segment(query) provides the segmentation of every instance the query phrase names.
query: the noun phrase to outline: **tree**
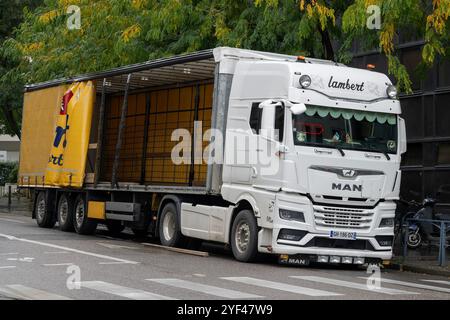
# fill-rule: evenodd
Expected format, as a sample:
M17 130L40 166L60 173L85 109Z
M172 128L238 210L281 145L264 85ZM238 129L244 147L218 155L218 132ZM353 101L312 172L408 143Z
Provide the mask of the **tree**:
M0 3L0 130L4 133L20 136L20 128L19 124L20 120L21 95L23 83L14 72L9 72L19 65L20 55L14 55L18 52L12 52L7 50L4 45L7 38L11 36L14 30L22 20L24 8L28 7L33 8L40 4L41 1L25 0L20 1L16 0L2 0Z
M8 63L8 71L0 83L0 88L6 88L6 92L16 95L22 83L31 83L89 72L98 71L169 55L185 53L218 46L228 46L323 58L347 63L352 60L353 44L357 43L363 49L377 49L387 57L389 70L396 80L400 90L410 93L411 83L407 70L400 62L396 46L400 32L404 38L413 35L426 40L422 52L424 68L432 65L437 58L449 55L449 26L450 0L248 0L95 0L45 0L42 5L32 10L25 10L23 22L17 30L14 39L8 39L3 45L3 55ZM69 4L81 7L81 30L69 30L66 25L68 16L66 11ZM379 30L367 29L368 7L375 4L380 10L382 23ZM15 112L21 108L8 107Z

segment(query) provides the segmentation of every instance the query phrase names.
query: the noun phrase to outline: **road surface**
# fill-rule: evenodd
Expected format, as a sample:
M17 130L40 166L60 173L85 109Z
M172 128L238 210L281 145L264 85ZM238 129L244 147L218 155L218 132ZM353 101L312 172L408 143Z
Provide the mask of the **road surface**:
M93 300L136 299L140 300L165 299L209 300L214 299L260 300L271 299L390 299L450 299L450 282L448 278L388 270L381 270L380 282L375 278L368 282L365 278L370 276L365 269L350 267L341 268L320 266L304 267L290 267L278 265L276 260L268 258L253 264L246 264L235 261L229 252L218 247L205 245L201 249L210 253L206 257L180 253L142 244L152 239L137 240L125 233L118 238L109 237L107 231L99 229L95 236L83 236L54 229L40 229L32 218L11 214L0 214L0 299L74 299Z

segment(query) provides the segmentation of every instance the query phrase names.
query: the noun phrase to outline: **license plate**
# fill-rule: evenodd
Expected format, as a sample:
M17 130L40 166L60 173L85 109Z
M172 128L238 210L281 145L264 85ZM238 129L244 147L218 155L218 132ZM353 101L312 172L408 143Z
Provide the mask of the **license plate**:
M330 238L337 239L356 240L356 232L337 231L330 231Z

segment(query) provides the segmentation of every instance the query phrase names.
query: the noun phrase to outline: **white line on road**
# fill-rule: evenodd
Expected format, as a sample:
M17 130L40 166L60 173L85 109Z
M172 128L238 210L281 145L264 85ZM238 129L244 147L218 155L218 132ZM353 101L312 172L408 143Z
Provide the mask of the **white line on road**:
M127 264L129 263L121 262L99 262L100 265L114 265L123 264Z
M4 234L0 234L0 237L2 237L6 238L10 240L14 240L44 246L76 253L95 257L103 259L116 261L131 264L138 264L139 262L122 259L118 258L90 252L80 250L67 247L38 241L26 239L24 238L18 238L14 236Z
M67 254L70 252L64 251L48 251L44 252L44 254Z
M162 284L190 290L207 294L217 296L224 298L234 299L257 298L261 298L261 296L233 290L207 285L197 283L178 279L145 279L148 281L156 282Z
M106 282L100 281L82 281L80 286L87 288L106 293L126 298L137 300L177 300L172 298L157 294L156 294L138 289L131 288L117 285Z
M43 264L43 266L49 266L47 267L54 266L70 266L74 264L72 263L55 263L53 264Z
M9 255L19 255L19 253L14 253L16 252L12 253L0 253L0 256Z
M17 223L21 224L25 224L26 222L21 221L13 219L1 218L0 219L0 220L4 221Z
M52 293L21 285L18 284L14 285L8 285L2 288L0 286L0 291L8 296L18 299L31 300L71 300L70 298Z
M381 281L387 283L396 284L404 286L418 288L427 290L443 292L448 293L450 293L450 289L446 288L439 287L421 284L409 282L394 280L393 279L381 278ZM359 278L368 279L365 277L361 277Z
M428 280L422 279L422 281L434 283L448 285L450 285L450 281L440 280Z
M283 291L304 295L311 296L339 296L343 294L326 291L297 286L291 285L289 284L270 281L249 277L223 277L222 279L243 283L251 285L273 289Z
M16 266L0 266L0 269L9 269L16 268Z
M303 280L311 281L321 283L333 285L350 288L368 291L371 292L382 293L391 295L406 294L417 294L419 293L387 288L370 288L365 284L358 283L347 281L322 277L310 276L289 276L292 278Z

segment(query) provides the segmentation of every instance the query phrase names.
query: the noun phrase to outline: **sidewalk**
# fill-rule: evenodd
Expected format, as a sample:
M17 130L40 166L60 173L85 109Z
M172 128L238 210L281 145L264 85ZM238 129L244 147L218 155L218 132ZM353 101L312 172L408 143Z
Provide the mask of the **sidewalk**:
M8 197L0 197L0 213L10 213L16 215L18 215L31 216L32 206L32 200L27 198L27 197L22 196L19 198L15 195L13 195L11 199L11 205L9 209L8 204Z
M433 275L444 276L450 278L450 263L447 258L447 264L444 268L438 265L437 257L422 259L408 259L408 258L403 261L403 257L399 256L400 257L395 257L387 267L388 268L403 271L408 271L412 272Z

